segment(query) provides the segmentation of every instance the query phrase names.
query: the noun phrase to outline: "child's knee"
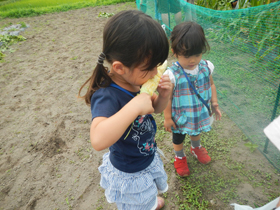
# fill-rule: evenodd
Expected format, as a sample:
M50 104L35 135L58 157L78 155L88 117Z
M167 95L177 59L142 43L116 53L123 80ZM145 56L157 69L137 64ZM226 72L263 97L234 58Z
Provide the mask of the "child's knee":
M185 134L183 134L173 133L173 143L177 145L178 145L182 144L185 138Z

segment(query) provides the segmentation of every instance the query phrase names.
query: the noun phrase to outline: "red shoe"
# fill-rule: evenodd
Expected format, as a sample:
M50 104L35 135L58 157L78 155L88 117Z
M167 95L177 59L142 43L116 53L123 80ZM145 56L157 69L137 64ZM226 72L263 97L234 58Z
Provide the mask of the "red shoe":
M201 146L199 147L194 148L192 146L190 150L191 152L191 154L197 158L199 162L203 164L207 164L211 161L211 157L208 154L208 153L204 147Z
M165 203L163 198L161 197L157 197L158 202L156 210L159 210L164 207Z
M184 157L181 159L177 157L175 157L174 164L175 169L179 176L184 177L190 175L189 169L187 164L187 160L186 157Z

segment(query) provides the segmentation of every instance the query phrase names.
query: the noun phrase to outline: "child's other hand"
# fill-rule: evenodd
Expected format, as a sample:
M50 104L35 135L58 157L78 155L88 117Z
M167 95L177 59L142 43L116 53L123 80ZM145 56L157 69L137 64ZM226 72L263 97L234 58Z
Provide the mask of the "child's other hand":
M212 114L215 114L216 120L221 120L221 115L222 117L221 111L219 109L219 105L216 103L211 103Z
M160 80L157 90L159 94L159 96L165 98L165 97L169 97L172 91L172 86L173 86L168 75L163 75Z
M164 122L164 127L166 131L171 132L172 132L171 127L175 128L173 129L177 129L177 128L173 120L171 118L169 119L165 119Z
M133 107L139 111L139 115L143 115L150 114L154 112L154 109L152 103L151 96L149 94L145 93L140 93L142 94L139 94L130 101L130 103L133 103Z

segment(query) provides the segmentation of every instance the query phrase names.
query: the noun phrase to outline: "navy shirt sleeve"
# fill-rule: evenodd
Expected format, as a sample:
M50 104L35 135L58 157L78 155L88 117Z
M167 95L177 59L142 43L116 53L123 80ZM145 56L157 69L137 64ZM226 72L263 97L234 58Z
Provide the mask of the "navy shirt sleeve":
M96 117L107 117L107 118L113 115L117 112L118 112L120 108L120 104L118 103L117 98L110 90L112 88L101 88L92 95L91 102L91 108L92 120Z

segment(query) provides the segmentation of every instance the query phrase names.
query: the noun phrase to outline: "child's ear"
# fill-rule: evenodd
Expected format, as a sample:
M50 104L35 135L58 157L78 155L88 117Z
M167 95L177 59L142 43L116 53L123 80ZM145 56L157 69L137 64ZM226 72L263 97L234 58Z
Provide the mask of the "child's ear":
M125 72L125 66L119 61L115 61L112 63L112 67L114 71L118 74L123 75Z
M173 49L171 48L172 53L177 59L177 55L175 54Z

